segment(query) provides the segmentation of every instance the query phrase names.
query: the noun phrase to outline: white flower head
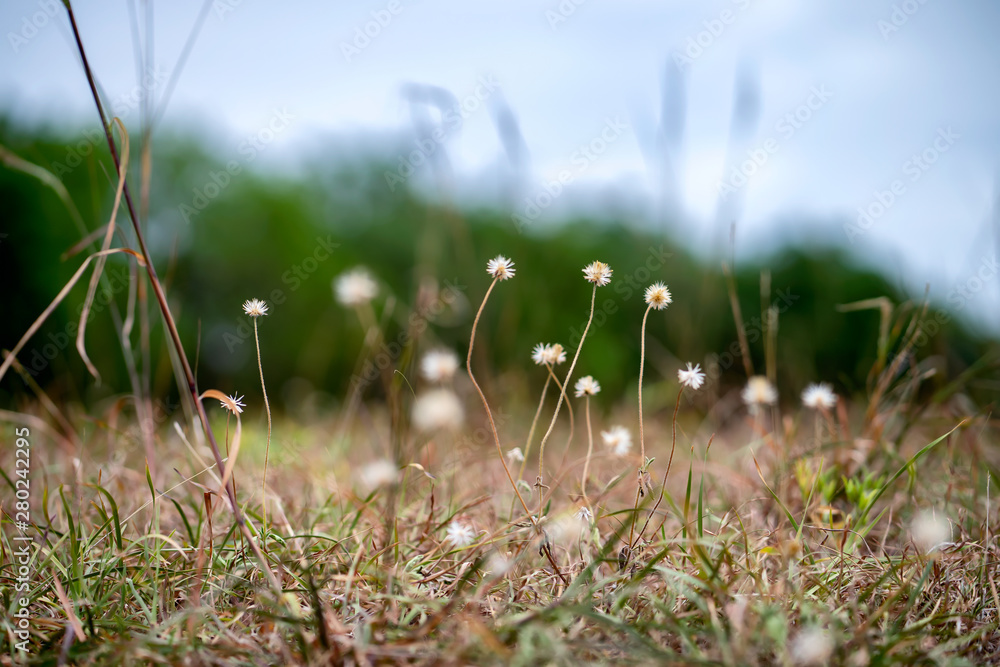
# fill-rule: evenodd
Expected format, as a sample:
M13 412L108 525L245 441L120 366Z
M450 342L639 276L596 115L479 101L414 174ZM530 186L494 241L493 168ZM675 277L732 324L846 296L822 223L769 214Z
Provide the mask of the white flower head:
M549 345L541 343L538 343L533 349L531 356L532 361L537 365L541 365L544 364L548 353Z
M450 521L446 530L447 534L447 541L451 543L457 548L461 549L470 546L475 540L476 534L473 528L469 525L457 519Z
M756 408L763 405L773 405L777 400L777 392L773 386L767 378L763 376L753 376L749 380L741 395L744 402L749 406Z
M243 309L246 315L255 318L262 316L267 316L268 305L262 300L254 298L244 302Z
M796 665L827 665L832 655L834 646L829 632L821 628L815 627L806 629L798 633L791 645L792 657Z
M701 387L705 379L705 375L701 370L700 365L696 364L692 367L691 363L687 361L686 369L678 369L678 379L681 384L692 389L697 390Z
M949 542L951 538L951 526L948 520L942 514L927 510L923 510L914 517L910 527L912 539L917 548L927 555L939 547Z
M412 419L415 427L422 432L429 432L439 430L453 430L459 428L464 420L464 411L460 401L455 393L447 389L434 389L418 396L414 402Z
M525 459L524 455L520 447L515 447L507 451L506 457L513 463L522 463Z
M222 407L230 411L232 414L237 415L242 413L245 406L242 396L237 397L235 393L234 394L226 397L226 399L219 399Z
M627 455L632 446L632 436L629 430L625 426L617 425L612 427L607 431L602 431L601 436L606 446L610 448L613 454L620 457Z
M369 491L399 482L399 471L396 465L387 459L380 459L367 464L360 470L360 484Z
M672 297L668 288L661 282L656 282L647 287L645 291L644 298L645 302L658 311L667 307L672 301Z
M593 283L597 286L602 286L606 285L610 282L613 271L606 263L599 261L595 261L583 268L584 276L586 280Z
M827 383L814 383L807 386L802 395L802 402L805 407L815 409L831 409L836 405L837 397L833 391L831 385Z
M488 261L487 268L487 272L496 279L502 281L513 277L515 273L513 266L513 261L499 254L497 257Z
M339 275L334 281L334 289L337 300L346 307L353 307L365 304L374 299L378 293L378 285L368 270L363 267L357 267Z
M585 505L580 506L575 515L578 520L585 523L589 524L593 524L593 515L590 509Z
M598 382L593 377L588 375L581 378L575 383L575 397L581 397L585 395L592 396L600 392L601 388Z
M453 377L459 366L459 359L451 350L433 350L424 355L421 361L421 372L425 379L431 382L443 382L449 380Z
M546 346L546 350L544 358L544 362L550 365L558 365L564 363L567 357L564 349L562 345L558 343L554 343Z

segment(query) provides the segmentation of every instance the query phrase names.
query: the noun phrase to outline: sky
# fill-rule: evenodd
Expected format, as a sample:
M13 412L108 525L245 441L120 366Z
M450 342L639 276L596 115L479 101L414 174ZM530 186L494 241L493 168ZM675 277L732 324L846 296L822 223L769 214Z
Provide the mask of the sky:
M933 298L1000 332L1000 269L997 265L997 161L1000 151L1000 48L995 38L1000 4L986 0L846 0L820 3L789 0L555 0L458 3L453 0L366 0L350 2L232 0L112 1L75 2L79 28L106 97L128 124L139 117L137 101L147 91L158 104L201 11L208 12L164 111L160 127L198 128L223 155L236 154L247 137L268 137L255 167L288 170L317 149L317 138L335 138L338 146L390 146L402 166L418 158L414 121L426 122L424 154L448 155L458 199L504 203L527 224L546 224L569 213L610 206L647 225L666 224L695 251L707 256L723 251L733 221L737 254L767 253L786 242L825 241L842 244L918 295L928 283ZM80 127L93 122L94 110L58 0L4 0L0 5L0 110L30 124ZM153 62L144 78L137 72L131 15L145 28L150 8ZM414 99L447 100L434 111ZM444 139L433 139L430 127L447 129Z

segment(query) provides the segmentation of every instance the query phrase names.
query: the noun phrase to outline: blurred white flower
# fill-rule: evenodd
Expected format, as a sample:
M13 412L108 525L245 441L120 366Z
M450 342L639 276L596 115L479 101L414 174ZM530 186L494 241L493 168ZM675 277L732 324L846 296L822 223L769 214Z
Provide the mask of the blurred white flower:
M912 539L917 548L926 554L947 543L951 540L951 525L945 516L930 510L923 510L914 517L910 527Z
M575 383L575 396L580 397L584 395L595 395L600 392L601 389L599 384L593 377L588 375L581 378Z
M545 354L543 358L544 362L550 365L556 365L564 363L566 360L566 353L562 345L558 343L554 343L546 346Z
M506 280L513 277L515 273L512 260L508 259L499 254L497 257L488 261L487 268L488 273L495 278L501 281Z
M421 361L421 373L428 381L437 383L449 380L453 377L459 366L459 361L456 355L449 350L440 349L442 350L433 350L425 354Z
M755 408L765 404L770 405L774 404L777 400L777 393L773 386L767 378L762 376L753 376L749 380L741 395L744 402L749 406Z
M467 547L475 541L476 534L473 528L467 524L456 519L450 522L446 530L447 534L447 541L451 542L456 548L462 548Z
M700 368L700 364L696 364L692 367L691 363L687 361L686 369L678 369L678 379L680 383L694 390L700 389L705 379L705 375Z
M378 286L368 270L363 267L357 267L338 276L334 282L334 290L338 301L344 306L351 307L362 305L369 302L377 296Z
M802 395L802 402L805 407L815 409L831 409L836 405L837 397L833 391L831 385L827 383L815 383L807 386Z
M442 429L456 429L462 425L464 418L464 412L460 401L453 391L445 389L434 389L418 396L414 402L412 419L415 427L420 431L427 432Z
M581 521L585 522L589 524L593 522L593 515L590 509L586 506L581 506L576 513L576 518Z
M371 491L386 486L397 483L399 479L399 471L394 463L386 459L380 459L369 463L362 468L360 474L360 483L366 490Z
M521 463L524 459L524 452L522 452L520 447L515 447L512 449L507 450L507 458L510 459L511 463Z
M611 448L614 455L619 457L627 455L632 446L632 436L629 430L625 426L617 425L612 427L607 431L602 431L601 436L605 445Z
M532 361L537 365L541 365L544 364L549 346L545 344L539 343L533 349L531 357Z
M791 647L792 657L796 665L827 665L832 655L834 647L829 632L821 628L815 627L800 631L793 641Z

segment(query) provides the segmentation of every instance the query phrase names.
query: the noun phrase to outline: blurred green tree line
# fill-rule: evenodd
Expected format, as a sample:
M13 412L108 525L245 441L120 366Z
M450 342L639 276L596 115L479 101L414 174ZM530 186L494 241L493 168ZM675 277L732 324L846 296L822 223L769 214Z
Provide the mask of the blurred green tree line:
M352 377L366 371L358 362L364 334L355 312L336 303L330 284L341 272L361 264L369 268L382 287L373 307L386 332L379 351L412 379L417 373L413 358L395 346L422 303L420 351L444 345L465 358L471 321L489 283L485 262L499 253L514 259L517 277L496 287L484 314L477 346L485 374L529 372L531 348L538 342L560 342L573 351L586 322L592 292L580 269L595 258L609 263L615 272L611 285L598 289L595 318L578 369L599 379L609 402L636 384L644 289L651 281L665 281L674 295L671 307L650 314L647 337L651 372L665 378L679 362L699 362L734 387L745 381L731 306L720 264L703 262L670 236L618 219L580 219L518 231L508 212L481 208L461 210L420 196L410 187L388 188L383 174L395 166L362 155L336 160L310 159L304 167L284 174L265 173L238 155L219 157L191 136L160 134L154 144L145 233L201 387L252 394L259 383L251 325L240 309L244 299L267 299L271 314L259 321L264 371L270 387L279 387L277 407L293 407L311 393L326 397L332 405L345 395ZM80 213L82 228L52 189L33 176L7 166L0 168L0 198L4 201L0 267L8 293L0 320L0 346L10 350L99 242L67 258L63 255L108 221L114 193L114 172L103 134L87 129L68 139L46 129L29 129L0 118L0 142L12 153L57 175ZM734 275L755 369L762 373L767 332L761 293L761 271L770 272L770 300L779 312L776 353L779 384L786 398L796 395L807 382L826 380L848 395L863 393L878 350L879 311L838 312L837 305L885 295L897 304L908 299L879 274L859 266L844 247L785 247L758 261L737 266ZM130 260L112 255L87 330L87 350L103 376L98 387L75 352L75 329L86 291L89 271L18 357L38 382L58 397L86 402L129 390L118 335L130 296ZM954 318L923 339L918 357L936 357L944 372L932 381L942 383L964 371L991 348ZM150 303L151 338L150 365L154 394L177 394L157 309ZM0 389L5 404L29 393L22 381L10 373ZM136 140L128 177L138 207L141 194ZM119 239L135 240L124 206L118 215Z

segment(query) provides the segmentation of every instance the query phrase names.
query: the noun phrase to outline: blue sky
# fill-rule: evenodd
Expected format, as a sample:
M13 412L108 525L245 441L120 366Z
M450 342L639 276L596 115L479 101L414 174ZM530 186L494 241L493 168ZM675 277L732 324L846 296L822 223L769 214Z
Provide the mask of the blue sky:
M295 118L258 160L258 168L287 168L315 148L317 135L364 143L375 137L407 137L414 123L401 87L414 83L444 87L467 109L459 130L445 142L460 197L493 200L512 169L494 120L499 107L512 111L527 151L514 208L520 212L563 175L564 185L542 219L605 203L610 189L643 224L661 224L660 212L669 210L692 249L707 254L717 249L718 219L737 219L737 250L761 253L789 239L843 242L915 292L929 282L936 299L956 305L955 289L969 289L962 306L973 319L1000 329L994 221L1000 148L1000 55L994 33L1000 24L1000 5L986 1L850 0L823 3L786 0L631 1L591 0L479 2L383 0L346 3L215 0L163 118L165 125L201 127L221 151L232 151L247 135L261 131L279 109ZM94 120L91 102L69 39L67 21L54 0L7 0L0 5L0 99L6 111L26 120L80 127ZM77 17L91 60L109 99L136 117L128 101L138 90L128 2L77 2ZM154 86L159 96L201 8L200 0L154 4ZM737 79L746 82L753 118L733 139L732 123ZM845 230L844 222L857 224L859 207L871 213L871 223ZM662 123L666 73L672 70L667 117ZM734 187L719 214L720 182Z

